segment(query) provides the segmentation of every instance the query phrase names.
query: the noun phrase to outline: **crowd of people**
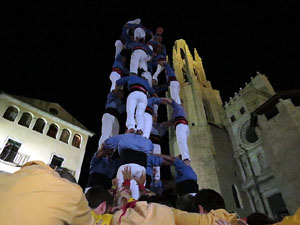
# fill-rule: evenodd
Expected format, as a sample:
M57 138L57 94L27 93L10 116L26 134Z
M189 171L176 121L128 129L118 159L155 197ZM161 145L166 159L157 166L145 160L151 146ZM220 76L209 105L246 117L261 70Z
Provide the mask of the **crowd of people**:
M116 52L112 70L109 77L112 83L102 119L102 130L98 148L90 163L90 174L87 185L84 191L77 185L74 177L66 170L59 168L54 170L42 162L35 161L25 164L20 170L13 174L0 174L0 224L17 225L33 225L37 224L56 225L70 224L79 225L99 224L106 225L110 224L139 225L143 224L210 225L247 224L246 220L238 218L236 214L226 211L224 201L221 195L212 189L199 189L197 182L197 176L190 164L191 160L187 141L189 133L188 122L182 102L179 96L180 86L173 69L167 61L166 49L163 43L163 28L157 28L155 33L143 26L140 19L129 21L123 26L120 39L115 42ZM161 154L160 140L170 126L174 127L180 155L174 156ZM160 179L160 166L173 166L175 170L174 188L166 189ZM162 104L169 105L173 108L171 120L161 123L157 123L158 107ZM127 116L125 133L120 135L120 115L126 112ZM167 84L158 86L158 77L165 70ZM157 97L161 92L165 92L169 86L171 98ZM258 221L259 216L252 215L248 221L249 225L255 224L251 220ZM272 220L266 217L263 223L256 224L274 224ZM286 218L290 222L294 218Z

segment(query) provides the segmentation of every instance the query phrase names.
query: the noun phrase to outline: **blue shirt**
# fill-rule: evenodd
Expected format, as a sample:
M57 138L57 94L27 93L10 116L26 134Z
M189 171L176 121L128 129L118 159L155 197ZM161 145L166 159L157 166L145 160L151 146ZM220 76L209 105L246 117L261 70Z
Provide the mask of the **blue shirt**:
M173 165L175 168L176 173L175 182L176 184L182 182L186 180L193 180L197 181L197 176L192 167L190 166L185 165L183 161L177 158L173 163Z
M161 98L155 97L150 97L152 98L148 98L147 105L147 107L151 107L149 108L153 109L153 106L156 104L160 104L164 101L161 100Z
M153 166L161 166L163 162L163 159L160 157L156 156L152 154L149 154L147 157L147 163L146 174L152 177L153 175Z
M116 85L118 86L122 86L126 84L127 82L128 88L129 89L131 88L129 87L135 84L139 84L143 86L149 93L151 95L155 93L155 90L152 88L150 86L147 80L144 79L140 77L135 75L130 75L132 76L122 77L121 79L117 80Z
M105 107L105 109L109 108L113 108L117 110L120 114L124 112L125 112L126 108L125 110L125 104L122 103L122 100L117 97L113 92L109 92L108 96L107 97L107 101Z
M173 109L172 116L172 120L173 120L177 117L182 117L186 118L186 114L184 110L183 106L180 105L173 100L172 99L172 103L171 105Z
M143 152L147 154L154 149L152 142L148 139L140 135L133 134L127 133L129 134L123 134L111 137L104 141L104 147L110 149L118 149L119 155L124 149L129 149Z
M121 54L118 54L115 60L114 61L112 68L119 68L124 74L128 74L129 71L128 68L126 68L122 60L122 58Z
M118 169L121 165L121 159L119 158L114 160L110 159L107 157L99 157L101 158L96 157L96 153L95 153L90 163L90 174L95 173L97 173L105 175L110 179L113 179Z
M126 43L126 48L129 49L131 49L133 51L137 49L143 49L146 53L147 54L150 56L154 55L153 54L153 51L151 50L147 44L139 42L133 41L131 42L127 44Z
M166 75L168 76L166 77L176 77L175 73L173 69L170 65L171 64L167 63L164 65Z

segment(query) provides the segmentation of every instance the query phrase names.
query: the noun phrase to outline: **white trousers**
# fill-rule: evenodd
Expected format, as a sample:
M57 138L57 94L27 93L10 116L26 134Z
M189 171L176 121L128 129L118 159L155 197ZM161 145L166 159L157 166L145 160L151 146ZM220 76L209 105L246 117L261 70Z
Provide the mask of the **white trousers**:
M146 35L145 30L143 28L139 27L137 27L134 31L134 39L138 39L136 38L141 39L145 39Z
M113 136L115 136L119 134L119 123L118 119L114 116L108 113L104 113L102 117L102 127L101 136L99 140L99 144L98 148L100 148L103 142L107 139Z
M148 71L148 69L147 62L148 62L150 58L146 53L146 52L140 49L136 49L138 50L133 51L131 55L130 66L130 73L138 74L138 68L140 68L144 70L144 71Z
M181 104L180 95L179 97L180 89L180 83L177 81L171 81L170 84L170 93L171 97L176 103Z
M111 83L111 87L110 91L116 90L115 89L116 85L116 81L120 79L121 78L120 74L114 71L112 71L110 75L110 79L112 84Z
M190 160L189 153L188 145L187 144L189 133L189 129L188 125L184 124L178 124L176 127L176 137L179 150L183 160L187 159Z
M127 129L131 129L131 128L135 129L135 119L136 117L137 125L137 130L143 130L144 126L144 113L146 108L147 102L147 96L143 92L137 91L132 92L128 95L126 105L127 116L126 125Z
M164 67L159 64L157 65L157 69L153 76L153 80L154 78L157 82L158 79L158 75L164 70Z
M148 72L144 72L142 73L142 77L143 77L147 80L149 85L150 85L151 88L152 86L152 77L151 73L147 71Z
M134 163L131 163L127 164L120 166L117 172L117 179L118 183L116 187L121 188L124 181L123 175L122 172L126 166L131 168L131 173L132 177L136 177L137 178L141 177L143 173L146 173L146 171L145 167L139 165ZM133 178L130 183L130 188L132 195L133 198L137 200L140 198L139 188L135 180Z
M161 154L161 146L158 144L153 144L154 147L153 152L155 154ZM154 178L156 180L160 180L160 166L156 166L154 167L156 171Z
M119 53L120 55L121 50L122 52L123 47L123 43L119 40L118 39L115 43L116 52L115 55L115 59Z
M143 137L145 137L149 139L152 128L153 118L152 120L152 115L148 114L150 113L144 112L144 124L143 133Z

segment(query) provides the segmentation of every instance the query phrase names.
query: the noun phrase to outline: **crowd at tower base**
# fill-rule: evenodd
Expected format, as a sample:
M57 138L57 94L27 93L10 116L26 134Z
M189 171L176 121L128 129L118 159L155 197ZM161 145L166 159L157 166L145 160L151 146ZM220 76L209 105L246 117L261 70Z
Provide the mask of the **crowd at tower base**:
M0 174L0 224L30 225L45 224L51 225L76 224L80 225L91 224L103 225L113 224L136 225L141 224L212 225L273 224L277 222L260 213L254 213L245 218L239 218L237 214L227 211L223 197L213 189L199 189L197 181L197 175L192 167L188 144L189 126L183 103L179 96L180 86L172 67L167 61L166 49L163 43L163 28L157 28L155 33L143 26L140 19L135 19L124 24L120 39L115 42L116 52L112 70L109 76L112 83L102 119L102 131L97 150L90 163L90 174L86 188L82 190L77 184L73 176L66 170L62 168L52 168L40 161L27 162L20 170L12 174L6 173ZM160 139L171 125L174 129L180 154L177 156L161 154ZM166 191L160 179L160 166L173 166L175 170L175 189L171 192ZM162 123L157 123L158 106L162 104L170 105L172 109L172 116L170 120ZM299 209L294 216L285 218L280 224L299 224ZM119 134L120 127L119 120L121 114L126 112L127 117L125 134ZM158 77L164 69L167 77L167 85L158 86ZM168 88L171 98L158 97L159 93L167 91ZM125 98L124 89L129 90Z

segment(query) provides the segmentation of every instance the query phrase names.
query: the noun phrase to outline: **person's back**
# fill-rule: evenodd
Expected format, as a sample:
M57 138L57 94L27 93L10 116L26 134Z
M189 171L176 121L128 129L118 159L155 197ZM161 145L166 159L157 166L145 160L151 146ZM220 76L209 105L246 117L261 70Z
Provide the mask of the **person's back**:
M0 224L29 225L45 225L82 224L86 225L95 223L90 213L90 209L81 189L77 184L73 184L67 180L60 178L60 176L48 166L41 162L29 162L22 169L12 174L1 174L0 177Z

